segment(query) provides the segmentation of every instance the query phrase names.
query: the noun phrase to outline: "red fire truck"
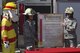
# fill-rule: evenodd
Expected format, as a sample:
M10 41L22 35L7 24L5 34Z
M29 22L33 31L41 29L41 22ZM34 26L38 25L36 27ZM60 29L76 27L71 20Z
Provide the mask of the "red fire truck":
M50 0L33 0L35 1L31 0L25 0L27 1L23 0L19 1L21 0L19 0L18 2L18 6L19 12L18 10L19 14L19 19L20 17L19 24L19 36L18 39L19 37L18 41L19 39L18 43L19 48L21 45L23 48L24 44L22 44L25 42L23 41L22 40L23 43L20 42L19 43L20 40L23 36L23 24L25 21L25 16L21 14L25 11L26 8L33 8L35 11L41 13L39 14L38 14L34 17L38 17L38 19L33 19L36 21L37 25L36 24L36 29L38 32L37 31L38 36L36 37L38 37L38 41L39 41L37 45L38 45L38 50L37 48L33 51L29 51L25 50L25 53L50 53L65 52L75 52L80 50L80 49L70 48L65 48L64 50L63 45L63 28L60 24L60 22L63 22L63 15L61 14L53 14L53 12L56 13L57 11L57 6L55 1L55 3L53 6L54 1ZM53 31L53 33L50 31L55 30L56 32ZM53 34L54 32L54 36L49 36ZM53 39L53 40L50 39L54 38ZM45 33L48 32L50 33ZM55 18L52 18L53 17ZM59 28L60 27L62 28ZM59 33L56 33L57 32Z

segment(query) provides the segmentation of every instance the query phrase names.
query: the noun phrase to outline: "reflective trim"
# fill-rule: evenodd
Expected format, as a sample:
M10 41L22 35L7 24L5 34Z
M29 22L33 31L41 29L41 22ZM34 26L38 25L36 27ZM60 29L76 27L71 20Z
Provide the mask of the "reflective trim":
M3 26L2 25L1 30L5 30L9 31L13 29L14 29L12 25L11 26L7 27L9 26Z
M4 37L2 41L2 42L7 41L9 41L9 43L15 42L16 41L16 37L4 40L4 38L8 38L6 37Z
M5 8L15 9L17 9L11 6L5 6Z

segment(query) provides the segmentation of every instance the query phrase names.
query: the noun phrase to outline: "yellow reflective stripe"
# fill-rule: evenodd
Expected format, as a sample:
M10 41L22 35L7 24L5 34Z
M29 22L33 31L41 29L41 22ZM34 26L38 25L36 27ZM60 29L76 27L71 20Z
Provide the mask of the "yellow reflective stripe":
M2 30L1 33L1 37L7 37L8 35L8 31L6 30Z
M9 31L5 30L3 30L1 31L1 35L2 37L6 37L11 38L16 37L16 34L14 29L13 29Z
M12 24L8 19L4 18L3 17L1 25L4 26L11 26Z
M9 31L8 32L8 38L11 38L16 37L16 34L14 29L13 29Z

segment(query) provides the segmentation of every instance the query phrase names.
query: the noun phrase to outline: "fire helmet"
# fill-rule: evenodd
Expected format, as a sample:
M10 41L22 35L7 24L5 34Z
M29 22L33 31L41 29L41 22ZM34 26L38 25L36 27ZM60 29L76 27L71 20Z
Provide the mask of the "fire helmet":
M71 7L67 7L65 10L65 14L66 13L72 14L74 11L75 10Z
M5 5L4 10L16 9L17 8L15 2L9 2Z
M36 14L35 10L34 10L31 8L27 8L23 14L26 15L32 15Z

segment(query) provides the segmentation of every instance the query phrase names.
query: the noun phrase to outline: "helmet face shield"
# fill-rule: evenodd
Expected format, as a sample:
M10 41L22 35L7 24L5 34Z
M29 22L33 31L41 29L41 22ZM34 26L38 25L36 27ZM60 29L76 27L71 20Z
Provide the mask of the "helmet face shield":
M17 9L11 9L16 13L14 14L18 14Z
M19 18L15 11L10 10L9 12L8 10L9 14L9 15L12 21L14 22L18 22L19 20Z

